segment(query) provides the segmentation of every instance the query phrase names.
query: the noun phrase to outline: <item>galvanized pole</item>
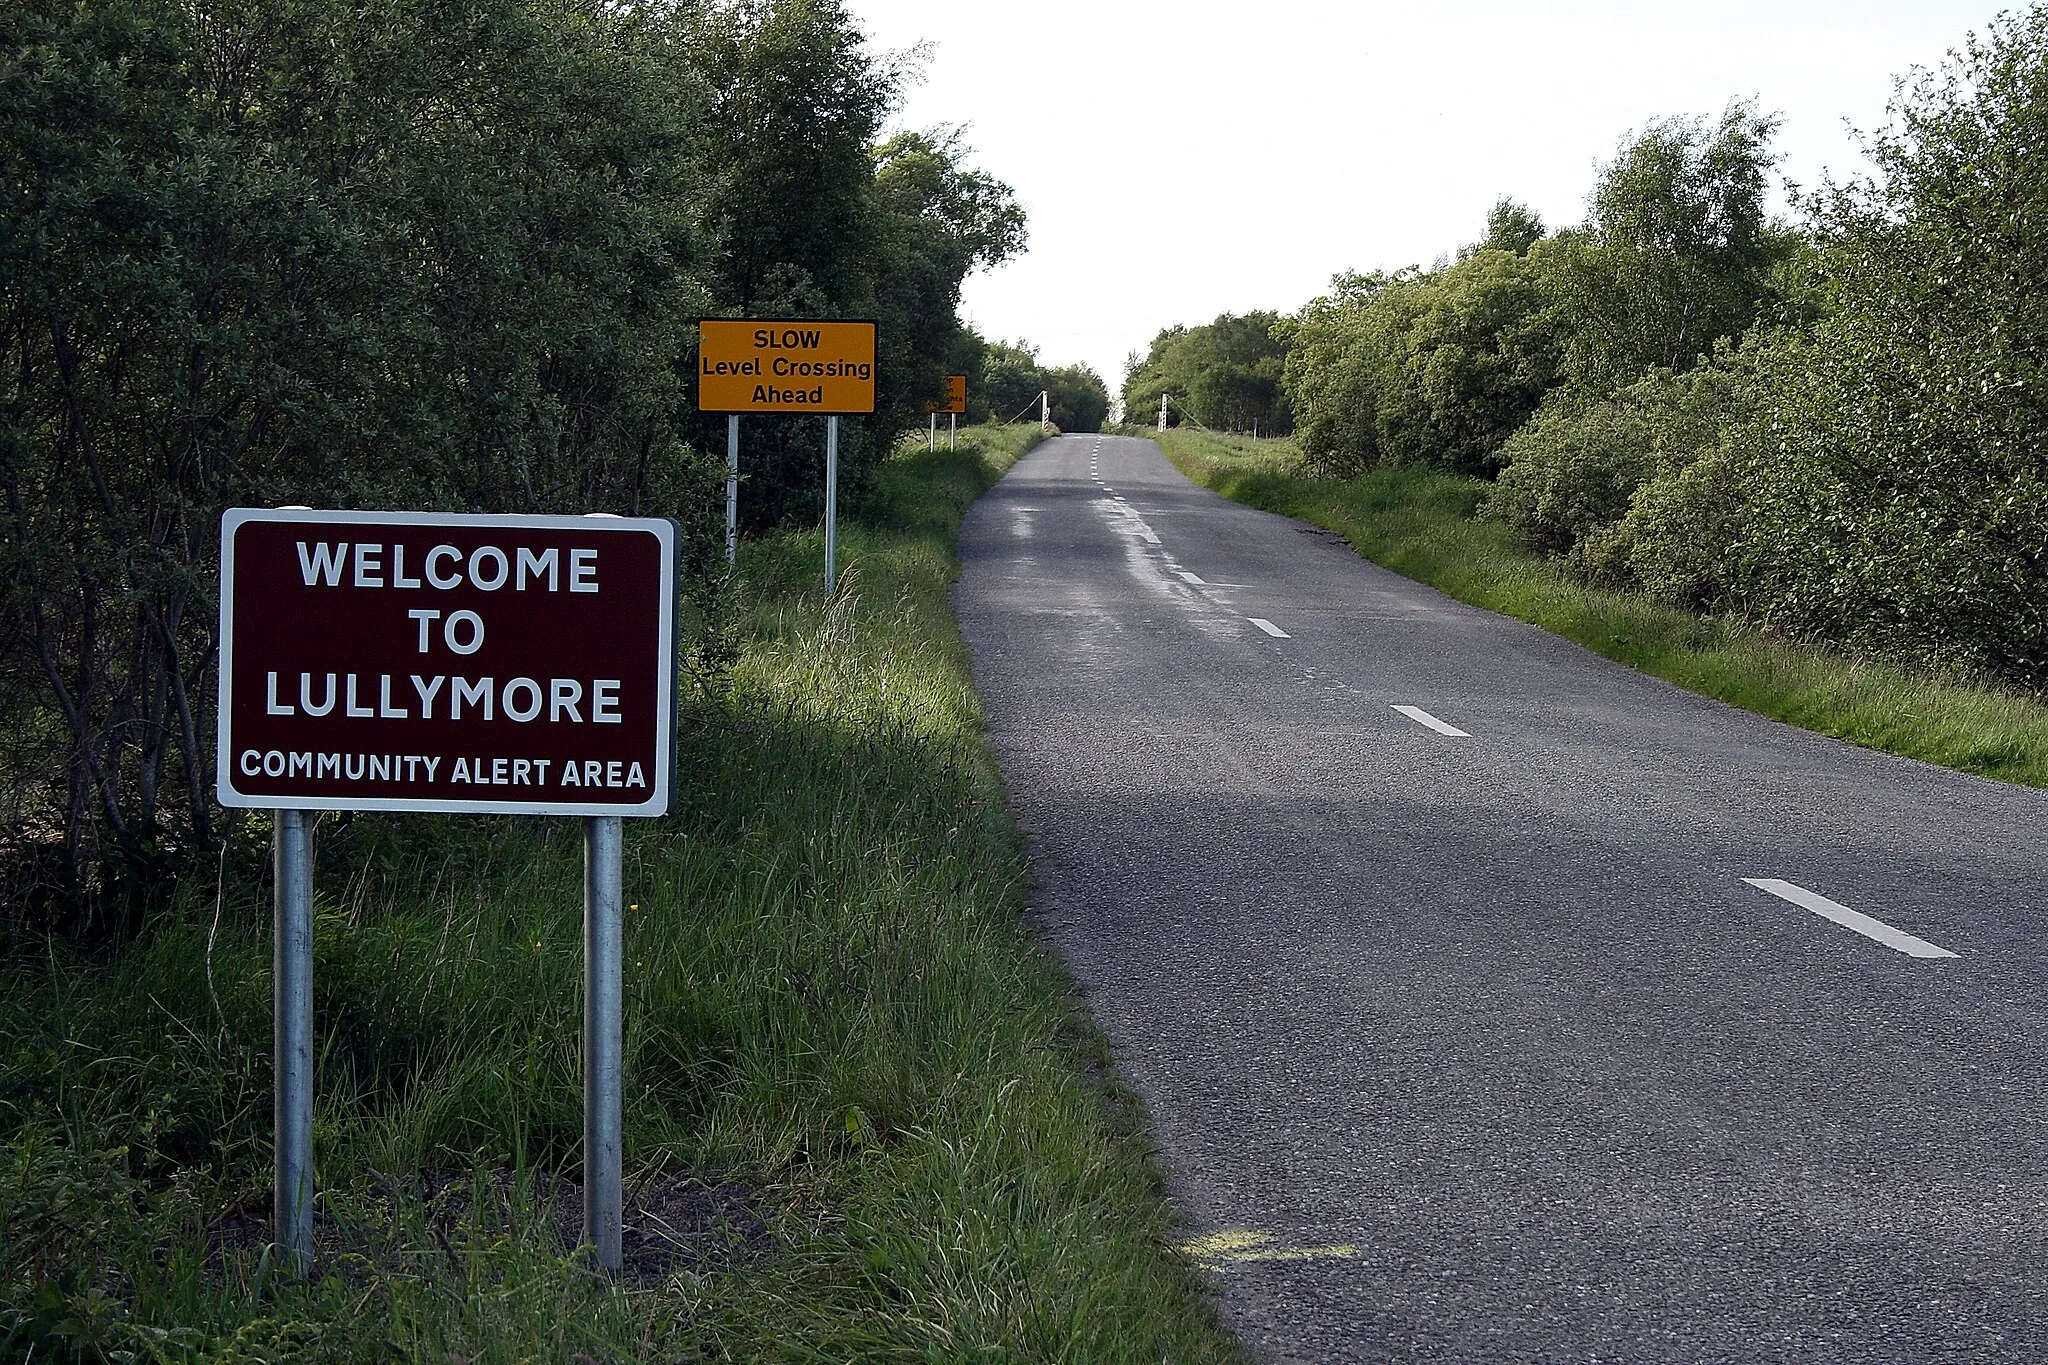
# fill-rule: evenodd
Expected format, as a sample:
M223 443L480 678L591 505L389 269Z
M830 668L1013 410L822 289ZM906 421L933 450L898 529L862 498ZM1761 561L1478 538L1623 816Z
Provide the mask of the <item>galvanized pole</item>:
M302 1277L310 1271L312 1251L312 964L311 861L308 813L279 809L274 816L274 1139L273 1236L289 1274Z
M928 453L935 453L936 445L936 409L930 413L928 440Z
M957 451L957 413L949 415L949 451Z
M584 1125L583 1238L595 1248L597 1266L614 1274L622 1269L622 976L623 940L621 874L622 821L617 815L586 818L584 931L586 968L583 1005Z
M728 469L726 508L726 559L729 564L736 563L737 531L737 507L739 460L739 414L729 414L727 423Z
M836 524L838 441L838 416L827 417L825 513L825 586L828 597L834 590L836 579Z

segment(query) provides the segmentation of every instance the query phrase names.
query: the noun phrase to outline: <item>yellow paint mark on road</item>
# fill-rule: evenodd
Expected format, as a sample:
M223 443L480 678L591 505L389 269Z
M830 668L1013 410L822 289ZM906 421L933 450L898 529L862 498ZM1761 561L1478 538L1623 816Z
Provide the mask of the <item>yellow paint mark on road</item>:
M1182 1243L1179 1248L1199 1268L1213 1272L1220 1272L1234 1266L1248 1263L1355 1257L1359 1250L1354 1244L1337 1244L1322 1246L1289 1246L1277 1243L1270 1234L1241 1229L1223 1231Z

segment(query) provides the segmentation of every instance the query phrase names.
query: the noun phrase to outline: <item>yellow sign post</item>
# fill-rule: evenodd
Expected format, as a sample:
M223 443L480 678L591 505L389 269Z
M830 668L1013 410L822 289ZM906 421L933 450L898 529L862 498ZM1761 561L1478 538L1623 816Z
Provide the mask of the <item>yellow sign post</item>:
M872 414L876 407L876 324L872 322L781 319L705 319L699 321L698 406L701 412L806 413L824 415Z

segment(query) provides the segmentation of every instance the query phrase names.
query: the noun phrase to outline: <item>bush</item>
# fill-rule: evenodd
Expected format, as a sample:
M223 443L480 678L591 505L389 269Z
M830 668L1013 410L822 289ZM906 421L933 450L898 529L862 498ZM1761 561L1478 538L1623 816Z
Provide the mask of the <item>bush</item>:
M1557 374L1559 346L1541 279L1541 244L1529 256L1485 246L1437 272L1339 276L1332 294L1309 304L1294 324L1285 374L1301 447L1312 471L1342 477L1388 463L1432 463L1467 474L1492 472L1502 441L1529 417Z
M1538 414L1502 448L1508 463L1487 499L1485 513L1514 527L1535 548L1565 557L1582 576L1616 586L1636 586L1677 605L1702 605L1719 597L1722 585L1721 561L1733 539L1739 502L1724 445L1724 431L1747 412L1751 388L1746 372L1730 359L1681 374L1655 370L1609 399L1588 401L1572 390L1558 390Z
M1210 324L1192 327L1176 326L1159 331L1142 361L1133 354L1121 389L1126 420L1141 421L1158 411L1162 394L1170 395L1181 411L1168 410L1169 423L1178 425L1182 411L1214 430L1282 435L1292 430L1292 413L1280 386L1290 331L1276 313L1255 311L1243 315L1221 314Z
M1769 400L1741 438L1749 505L1740 550L1751 567L1753 593L1766 620L1780 628L2038 686L2048 681L2048 376L2041 366L2048 347L2048 165L2048 10L2002 21L1910 89L1870 151L1880 173L1874 184L1831 189L1812 206L1824 238L1818 259L1830 308L1808 337L1787 334L1759 357Z

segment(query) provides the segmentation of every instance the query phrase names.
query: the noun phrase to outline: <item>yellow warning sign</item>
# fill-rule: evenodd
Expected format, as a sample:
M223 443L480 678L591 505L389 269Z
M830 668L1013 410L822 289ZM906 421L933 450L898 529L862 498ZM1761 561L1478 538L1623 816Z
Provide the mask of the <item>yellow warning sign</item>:
M929 411L935 413L963 414L966 410L966 376L945 376L948 398L944 403L935 402L927 405Z
M867 414L875 411L876 324L872 322L783 319L705 319L699 321L698 406L700 411L733 413L756 412L836 414Z

